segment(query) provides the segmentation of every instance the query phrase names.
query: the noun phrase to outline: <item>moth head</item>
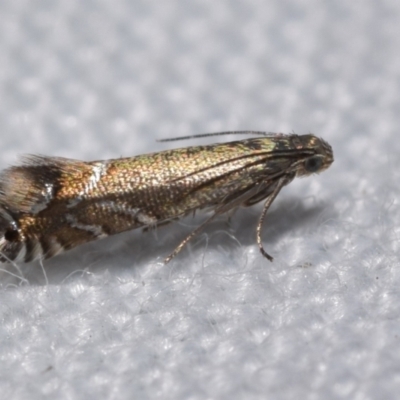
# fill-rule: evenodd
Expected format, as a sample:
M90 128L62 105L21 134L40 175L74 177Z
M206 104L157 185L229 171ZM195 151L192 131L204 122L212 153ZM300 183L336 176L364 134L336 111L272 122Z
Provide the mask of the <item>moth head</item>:
M4 262L17 261L21 259L24 255L25 247L19 230L16 222L9 212L4 208L0 205L0 262Z
M299 167L297 171L297 176L306 176L315 173L319 173L327 169L332 163L334 161L332 147L326 142L322 139L318 138L313 135L305 135L301 137L302 139L302 150L304 150L304 156L300 162L299 160Z

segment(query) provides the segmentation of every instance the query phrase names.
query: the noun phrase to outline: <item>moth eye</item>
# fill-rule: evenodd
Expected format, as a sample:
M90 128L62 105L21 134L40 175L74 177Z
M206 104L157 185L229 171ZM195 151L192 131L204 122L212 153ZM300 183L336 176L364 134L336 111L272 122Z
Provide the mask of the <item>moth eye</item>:
M321 157L319 156L309 157L305 162L304 165L305 170L311 173L316 172L321 168L323 161Z
M19 240L19 232L16 230L11 229L7 229L4 234L4 238L8 241L10 242L14 242Z

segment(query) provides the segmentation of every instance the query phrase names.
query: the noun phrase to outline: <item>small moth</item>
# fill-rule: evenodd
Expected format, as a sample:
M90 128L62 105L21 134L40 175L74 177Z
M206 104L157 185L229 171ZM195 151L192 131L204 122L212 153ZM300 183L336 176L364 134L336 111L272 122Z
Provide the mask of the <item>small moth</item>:
M201 209L206 209L212 212L208 218L178 245L164 261L169 262L203 227L217 216L241 206L250 206L265 199L256 232L257 243L262 254L272 262L272 257L264 250L261 240L261 228L267 211L280 190L295 178L326 170L334 160L331 145L311 134L303 135L270 134L259 132L240 131L192 136L199 137L227 134L252 134L261 136L232 142L182 148L125 158L87 162L71 159L30 155L23 158L21 165L8 168L0 174L0 262L28 262L38 259L48 258L87 242L139 227L147 229L165 224Z

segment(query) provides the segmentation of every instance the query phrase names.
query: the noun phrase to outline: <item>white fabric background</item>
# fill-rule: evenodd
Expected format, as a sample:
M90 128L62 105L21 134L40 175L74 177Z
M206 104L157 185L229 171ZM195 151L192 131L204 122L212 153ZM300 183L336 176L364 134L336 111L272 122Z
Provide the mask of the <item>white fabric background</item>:
M366 1L330 0L107 0L5 0L0 3L0 168L17 162L18 154L36 153L90 160L132 155L178 146L212 142L156 143L155 139L207 132L245 129L318 134L333 146L336 161L326 173L294 182L283 190L268 215L263 236L266 249L276 258L272 264L260 256L255 240L255 229L261 205L239 211L229 220L223 217L211 225L167 267L161 261L203 218L197 217L145 234L135 231L82 247L46 262L20 266L20 271L6 265L0 277L0 397L10 399L188 399L397 399L400 387L400 259L399 255L400 55L400 4L397 0Z

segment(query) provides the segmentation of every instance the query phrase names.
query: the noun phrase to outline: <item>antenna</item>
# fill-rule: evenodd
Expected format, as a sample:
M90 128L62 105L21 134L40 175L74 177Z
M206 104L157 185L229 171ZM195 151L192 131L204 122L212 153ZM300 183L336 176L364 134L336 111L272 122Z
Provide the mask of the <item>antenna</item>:
M183 140L202 138L209 137L217 136L232 135L257 135L266 137L277 136L277 135L276 133L260 131L224 131L226 132L209 133L197 134L188 136L168 138L164 139L157 139L157 142L169 142ZM280 135L284 136L282 135L284 134L277 134Z

